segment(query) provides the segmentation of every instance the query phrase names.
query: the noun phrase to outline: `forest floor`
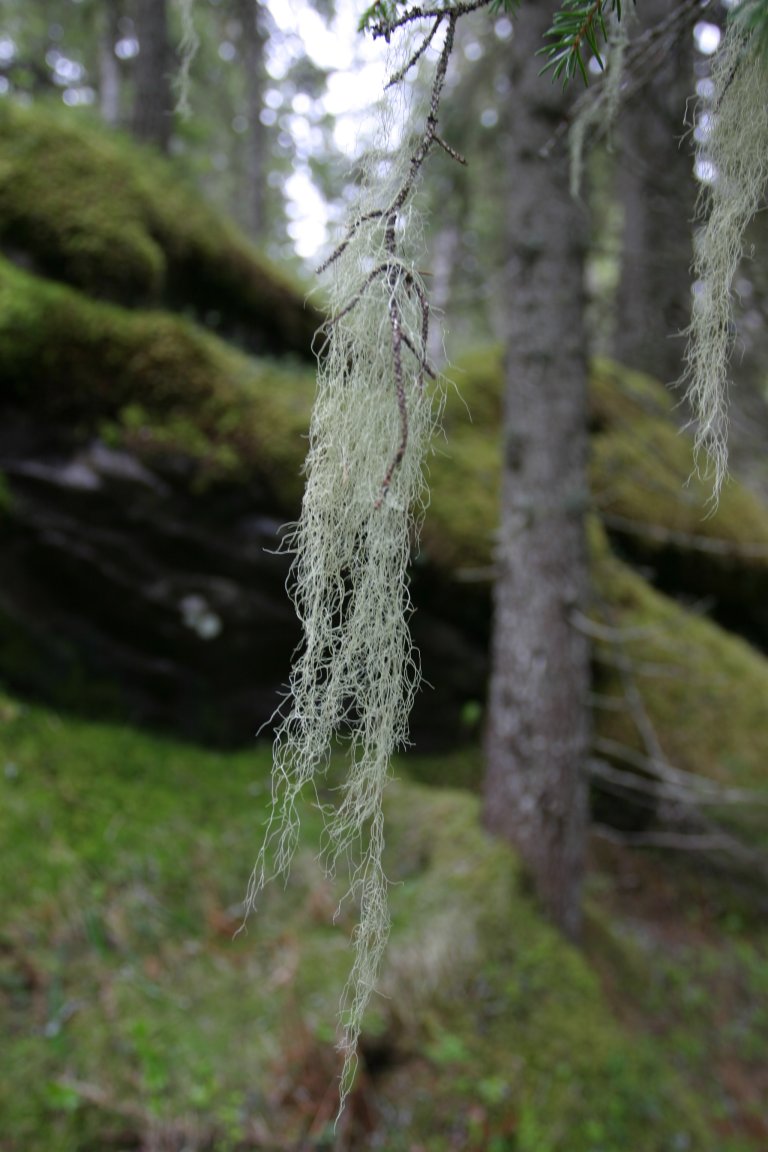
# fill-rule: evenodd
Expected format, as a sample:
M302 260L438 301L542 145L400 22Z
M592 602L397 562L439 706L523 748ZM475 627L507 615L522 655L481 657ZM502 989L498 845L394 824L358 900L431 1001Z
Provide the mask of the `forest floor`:
M401 761L388 799L388 867L392 885L393 933L377 997L363 1036L359 1074L347 1110L334 1131L338 1062L333 1043L338 1003L349 966L354 909L339 901L345 886L324 876L315 859L322 826L317 807L306 805L305 841L287 885L271 885L242 933L243 895L260 840L269 792L270 749L223 754L121 727L65 717L0 694L0 1105L1 1152L118 1150L383 1149L406 1152L764 1152L768 1144L768 941L765 881L748 871L689 854L634 851L595 839L591 849L585 946L579 951L563 943L536 910L512 853L481 833L476 797L467 789L418 785L407 778L408 764L449 785L478 771L479 752Z

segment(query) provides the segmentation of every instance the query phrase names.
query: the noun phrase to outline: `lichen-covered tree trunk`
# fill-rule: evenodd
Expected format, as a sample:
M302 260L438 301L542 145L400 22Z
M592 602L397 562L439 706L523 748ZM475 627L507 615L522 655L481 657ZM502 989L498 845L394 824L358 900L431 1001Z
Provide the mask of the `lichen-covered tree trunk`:
M169 41L167 0L135 0L135 19L140 48L135 65L135 88L131 130L137 138L167 152L171 137L173 103L171 89L172 56Z
M587 424L585 334L583 324L584 223L579 206L569 195L567 157L561 150L541 154L564 110L563 86L539 75L541 63L534 54L549 23L549 7L532 2L521 4L515 32L506 162L508 181L508 245L505 427L501 520L498 545L483 811L488 828L515 843L532 875L537 892L557 924L569 937L578 937L587 812L585 763L589 737L589 653L584 634L574 626L574 615L585 599L587 588L585 528Z
M623 213L622 257L615 328L615 357L621 362L671 383L680 376L691 303L692 220L697 192L693 171L691 138L686 127L686 108L694 86L693 41L690 24L684 23L659 46L658 58L647 81L620 111L616 186ZM636 9L640 27L633 27L632 37L658 25L670 11L669 0L644 0Z

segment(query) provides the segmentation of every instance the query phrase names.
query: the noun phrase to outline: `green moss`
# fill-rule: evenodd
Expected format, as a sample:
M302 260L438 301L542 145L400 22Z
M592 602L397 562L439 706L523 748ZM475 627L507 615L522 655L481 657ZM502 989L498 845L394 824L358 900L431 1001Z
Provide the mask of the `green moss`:
M593 505L614 531L642 542L643 555L649 558L671 544L695 553L713 540L716 548L733 546L731 566L738 565L745 580L751 570L760 575L766 571L768 542L768 515L760 502L733 479L724 489L717 514L709 515L710 486L693 475L692 440L680 434L673 398L651 378L599 360L593 366L590 384L591 462L590 471ZM502 367L500 350L490 349L469 355L450 371L458 393L449 388L445 422L447 440L438 443L430 468L431 506L423 529L423 549L426 557L451 570L489 568L497 525L502 419Z
M662 749L672 765L733 786L765 788L768 757L768 728L765 723L765 705L768 698L768 661L750 645L729 634L699 614L687 610L651 588L638 574L613 556L597 531L593 572L597 612L616 632L616 642L596 641L600 692L617 701L624 700L620 678L616 670L617 659L629 659L633 678ZM628 706L596 711L597 734L643 751L637 724Z
M24 408L38 420L61 423L87 437L97 432L114 444L126 446L143 459L160 465L175 453L193 465L193 482L242 481L258 475L271 483L282 508L293 511L301 492L299 473L306 446L304 438L315 377L301 366L249 359L187 321L162 312L129 312L115 306L92 301L75 290L40 280L0 259L0 383L5 401Z
M306 357L320 317L314 308L306 307L298 291L244 240L242 236L183 182L171 164L128 140L40 108L23 109L5 102L0 110L0 242L36 265L43 273L68 282L90 294L134 305L168 304L174 307L190 307L230 330L246 324L248 341L267 351L291 351Z
M592 373L590 398L591 418L593 424L591 476L593 498L597 509L603 516L635 523L639 527L650 525L651 532L642 533L647 548L661 547L676 532L705 541L711 538L733 544L744 552L743 563L750 561L745 546L768 547L768 515L759 501L734 480L724 488L717 512L708 516L711 485L694 474L691 438L679 434L671 396L651 378L599 360ZM765 566L765 556L754 561Z
M391 1077L391 1090L411 1085L404 1107L414 1111L416 1131L428 1148L444 1148L451 1137L469 1147L473 1111L489 1146L537 1152L674 1148L675 1138L701 1150L710 1144L673 1071L661 1063L652 1043L628 1037L610 1015L596 978L583 957L546 925L521 887L520 874L507 849L485 837L478 827L478 805L464 795L411 788L393 789L388 802L389 855L395 928L384 977L385 1002L379 1010L389 1017L390 1036L403 1047L425 1051L427 1065L411 1064Z
M421 551L424 559L450 572L488 568L491 562L494 540L498 523L500 434L479 426L468 425L452 429L445 441L439 440L429 466L430 504L421 535Z
M488 431L500 427L503 416L503 350L496 345L477 349L467 353L447 369L447 401L444 416L444 424L447 434L452 435L457 430L461 431L468 422L479 429Z
M144 1143L159 1126L178 1135L190 1130L222 1150L242 1146L255 1130L274 1145L305 1142L337 1070L332 1044L336 1007L349 962L348 938L356 913L346 905L333 925L343 879L334 886L319 874L311 845L321 836L317 809L304 812L308 841L287 885L268 888L246 934L232 939L268 796L269 756L259 751L223 756L109 725L71 721L0 695L0 834L4 913L0 947L0 1091L5 1135L28 1150L106 1146L118 1124L126 1142ZM363 1049L372 1060L359 1085L361 1107L373 1082L382 1120L358 1146L372 1147L384 1137L391 1152L420 1146L442 1152L484 1137L484 1147L531 1152L665 1152L686 1134L691 1152L710 1148L676 1075L658 1049L617 1025L584 958L545 924L524 892L512 854L479 830L477 805L465 796L399 784L388 790L387 811L394 928L377 1009L370 1016ZM388 1053L383 1069L373 1072L374 1052Z
M494 537L498 525L501 436L501 362L499 349L491 348L478 351L450 367L443 423L445 435L436 439L428 466L430 503L421 534L421 553L423 559L449 571L487 569L491 562Z

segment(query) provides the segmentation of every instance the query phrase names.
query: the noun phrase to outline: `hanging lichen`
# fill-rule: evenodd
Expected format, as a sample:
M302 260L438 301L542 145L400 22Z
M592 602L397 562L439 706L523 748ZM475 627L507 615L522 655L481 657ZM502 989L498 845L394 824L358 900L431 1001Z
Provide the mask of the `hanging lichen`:
M740 23L731 21L711 72L714 90L711 108L706 108L708 131L698 133L697 170L704 180L699 207L705 222L695 241L694 275L695 281L685 377L687 394L695 413L697 463L703 451L706 461L699 470L712 478L715 504L727 472L727 409L729 364L734 342L733 305L733 283L744 252L744 232L762 203L768 178L768 69L756 38Z
M421 166L435 143L459 159L437 134L438 108L459 14L439 11L418 47L403 46L381 113L377 143L365 161L360 193L342 240L320 271L329 272L329 321L323 331L301 516L287 542L294 555L289 584L304 638L291 675L290 691L275 740L272 803L266 837L248 892L249 908L270 876L287 873L298 842L300 797L318 789L338 741L348 748L349 769L337 808L326 812L325 863L331 873L340 858L353 860L350 895L359 905L359 921L354 933L354 962L342 1003L340 1049L344 1057L341 1085L341 1106L354 1080L357 1043L364 1011L375 986L389 930L387 881L382 864L384 841L382 802L393 752L407 742L409 712L419 681L418 661L409 634L408 561L426 499L424 464L442 403L442 391L427 358L429 307L416 259L421 257L419 218L412 202ZM414 94L403 82L442 28L445 33L425 107L420 115L408 106ZM408 133L412 123L423 125L416 137Z
M191 114L189 95L191 83L191 68L200 47L200 42L193 16L194 0L175 0L179 10L181 23L181 39L178 47L179 63L173 84L177 97L175 110L183 119L187 119Z
M584 167L585 144L588 137L603 138L611 132L616 121L623 97L622 86L626 84L625 65L625 54L629 39L630 15L625 13L621 19L616 13L611 18L607 35L606 50L607 63L604 81L595 96L586 96L579 102L568 133L570 165L570 194L575 197L580 196ZM598 58L602 67L602 59Z

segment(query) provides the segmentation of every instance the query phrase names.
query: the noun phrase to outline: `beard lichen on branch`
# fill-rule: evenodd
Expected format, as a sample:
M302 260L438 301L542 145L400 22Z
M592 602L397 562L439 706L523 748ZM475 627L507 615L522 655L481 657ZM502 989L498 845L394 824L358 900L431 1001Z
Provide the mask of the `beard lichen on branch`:
M381 111L376 145L364 161L359 196L341 241L318 271L328 274L329 319L320 333L316 398L311 421L302 511L285 542L293 557L288 586L303 630L275 740L271 803L264 843L251 878L246 905L251 910L264 884L274 875L287 875L299 840L299 804L303 794L313 793L325 816L324 863L331 874L340 860L351 861L349 896L359 907L352 969L342 998L339 1048L344 1060L340 1084L340 1110L354 1081L363 1013L375 988L389 931L388 882L383 868L384 832L382 802L394 751L407 743L409 713L419 682L419 663L407 628L411 607L408 580L409 555L426 505L425 462L442 407L443 391L427 356L430 307L416 259L422 255L419 216L413 200L422 164L435 144L461 159L437 134L439 105L459 15L490 2L482 0L459 11L419 9L390 25L373 26L373 35L386 37L418 20L430 25L420 40L405 35ZM442 27L445 31L424 109L417 120L404 79L426 54ZM338 740L348 748L349 768L337 806L322 806L318 792Z

